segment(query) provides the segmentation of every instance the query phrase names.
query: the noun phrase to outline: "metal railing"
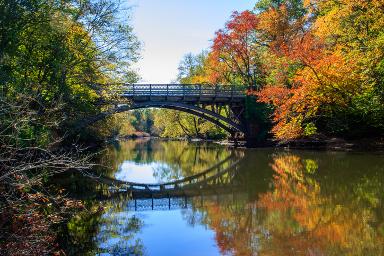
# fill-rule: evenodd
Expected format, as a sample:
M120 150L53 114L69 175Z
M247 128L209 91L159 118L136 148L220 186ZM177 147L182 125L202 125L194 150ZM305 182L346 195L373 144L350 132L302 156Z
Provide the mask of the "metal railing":
M200 97L246 97L246 91L248 87L242 86L236 86L232 85L228 86L222 85L191 84L130 84L123 87L121 92L123 97L152 96L183 97L187 96Z

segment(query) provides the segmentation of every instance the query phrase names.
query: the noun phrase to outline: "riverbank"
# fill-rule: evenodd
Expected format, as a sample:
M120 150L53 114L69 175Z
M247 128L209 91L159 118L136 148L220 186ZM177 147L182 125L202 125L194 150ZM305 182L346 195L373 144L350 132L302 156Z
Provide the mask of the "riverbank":
M276 147L288 148L299 149L317 149L321 150L344 151L384 151L384 138L369 138L353 139L349 140L335 137L317 136L318 137L306 138L302 138L293 140L285 141L276 141Z
M118 138L118 140L141 139L149 140L150 139L176 141L205 142L210 142L222 145L233 147L262 148L270 147L275 148L307 149L341 151L384 151L384 137L353 139L347 139L336 137L328 137L323 135L319 135L307 138L302 138L290 140L282 141L270 139L260 144L247 144L247 142L242 140L235 141L231 140L221 140L198 138L169 138L155 137L145 133L139 133L140 136L123 136Z

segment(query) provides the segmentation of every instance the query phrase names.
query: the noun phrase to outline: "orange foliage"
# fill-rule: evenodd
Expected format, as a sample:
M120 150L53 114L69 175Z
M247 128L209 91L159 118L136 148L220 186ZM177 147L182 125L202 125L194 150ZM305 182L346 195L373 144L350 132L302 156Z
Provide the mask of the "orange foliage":
M283 47L290 43L293 37L301 33L302 33L304 24L306 20L305 17L292 21L292 17L290 17L286 4L282 4L277 8L270 8L266 11L259 14L260 19L260 23L258 27L262 32L263 39L269 42L270 49L277 54L281 54L282 47Z
M275 111L273 117L274 125L272 132L279 140L287 140L317 134L317 127L321 133L339 136L345 129L358 130L357 126L363 126L370 123L364 128L368 131L375 130L379 133L383 131L383 105L382 86L384 79L384 42L383 38L384 18L383 12L384 4L383 0L364 1L343 0L339 1L307 0L303 1L287 0L282 1L270 0L258 2L258 12L247 11L240 13L235 12L224 28L216 33L211 50L206 61L203 74L197 76L194 81L215 84L229 84L256 85L262 90L256 93L258 101L274 105ZM344 118L349 124L337 124L342 122L339 117ZM306 127L314 127L310 132Z
M241 13L234 12L230 21L226 24L225 29L217 31L213 42L212 51L210 57L212 63L215 71L211 75L217 78L212 80L218 80L217 77L221 77L228 83L236 84L237 83L251 85L256 84L255 68L260 68L260 59L254 57L260 55L259 50L262 44L258 43L257 30L259 22L258 16L249 11L245 11Z

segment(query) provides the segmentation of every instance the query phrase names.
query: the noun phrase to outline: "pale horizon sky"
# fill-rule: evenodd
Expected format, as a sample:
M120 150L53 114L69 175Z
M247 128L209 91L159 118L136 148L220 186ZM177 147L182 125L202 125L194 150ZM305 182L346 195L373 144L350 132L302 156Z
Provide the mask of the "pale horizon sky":
M128 0L128 5L133 6L132 11L131 23L138 38L142 43L141 58L134 67L141 77L140 83L169 83L176 79L178 66L183 56L190 52L196 54L210 47L215 32L224 27L226 21L228 21L233 11L242 11L253 8L255 1L239 0L148 0Z

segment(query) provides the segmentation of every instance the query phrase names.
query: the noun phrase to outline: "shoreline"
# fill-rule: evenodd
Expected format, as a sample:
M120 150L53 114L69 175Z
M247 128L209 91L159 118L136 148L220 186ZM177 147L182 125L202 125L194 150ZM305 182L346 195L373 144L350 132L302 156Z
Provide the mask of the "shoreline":
M236 142L232 140L220 140L196 138L166 138L148 135L150 136L120 136L114 140L119 141L141 139L147 140L152 139L168 141L178 141L201 142L208 142L232 147L249 148L276 148L293 149L312 150L347 151L345 152L354 151L364 151L368 152L377 151L384 151L384 137L370 138L364 138L351 140L335 137L328 137L322 136L310 138L305 138L283 141L273 140L271 139L262 144L257 145L247 145L246 141L240 140Z
M334 137L316 138L300 139L292 140L284 142L278 142L276 146L277 148L302 149L306 149L332 151L343 151L347 152L352 151L358 151L371 152L375 151L377 152L384 151L384 138L364 138L351 140L347 140L342 138Z

